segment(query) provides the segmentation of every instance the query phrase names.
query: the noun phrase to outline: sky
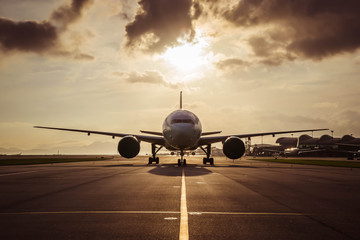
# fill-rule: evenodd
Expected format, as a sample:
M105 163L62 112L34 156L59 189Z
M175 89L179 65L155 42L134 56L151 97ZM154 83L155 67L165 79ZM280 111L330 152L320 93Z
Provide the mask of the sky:
M204 132L222 130L224 134L241 134L258 132L322 128L332 129L337 138L349 133L360 138L360 97L360 2L356 0L305 0L299 1L277 0L138 0L0 0L0 153L95 153L116 153L118 139L84 134L37 129L32 126L37 125L139 134L139 130L160 131L164 118L179 107L179 91L183 91L184 108L194 112L201 120ZM277 138L252 138L253 143L260 142L273 143ZM150 151L149 144L142 143L142 152ZM327 131L313 135L331 134Z

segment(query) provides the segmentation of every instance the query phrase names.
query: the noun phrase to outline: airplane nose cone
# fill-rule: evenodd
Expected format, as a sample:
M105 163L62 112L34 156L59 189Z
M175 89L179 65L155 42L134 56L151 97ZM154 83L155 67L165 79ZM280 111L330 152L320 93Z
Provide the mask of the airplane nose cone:
M195 144L194 139L194 130L192 129L188 129L188 127L185 131L185 129L181 129L180 131L175 130L172 134L172 145L177 148L184 149L190 148L191 147Z

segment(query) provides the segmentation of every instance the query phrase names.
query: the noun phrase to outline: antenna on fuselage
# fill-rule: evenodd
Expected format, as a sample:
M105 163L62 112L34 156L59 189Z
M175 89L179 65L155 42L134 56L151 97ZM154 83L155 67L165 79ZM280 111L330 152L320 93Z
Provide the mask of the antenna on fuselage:
M182 91L180 91L180 110L182 110Z

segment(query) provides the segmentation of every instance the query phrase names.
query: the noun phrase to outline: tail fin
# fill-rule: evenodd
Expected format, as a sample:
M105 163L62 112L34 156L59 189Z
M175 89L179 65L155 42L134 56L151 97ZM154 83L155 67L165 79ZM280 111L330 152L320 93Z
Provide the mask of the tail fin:
M182 110L182 91L180 91L180 110Z

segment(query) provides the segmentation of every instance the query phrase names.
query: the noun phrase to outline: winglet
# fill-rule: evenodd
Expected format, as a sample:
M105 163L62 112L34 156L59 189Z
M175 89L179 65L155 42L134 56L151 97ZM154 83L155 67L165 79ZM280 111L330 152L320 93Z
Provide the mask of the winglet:
M182 91L180 91L180 110L182 110Z

